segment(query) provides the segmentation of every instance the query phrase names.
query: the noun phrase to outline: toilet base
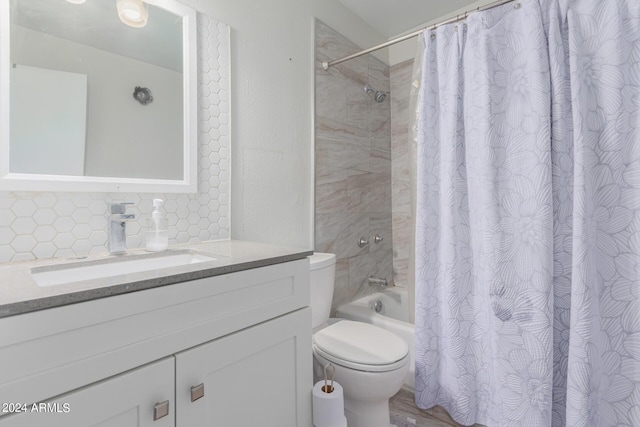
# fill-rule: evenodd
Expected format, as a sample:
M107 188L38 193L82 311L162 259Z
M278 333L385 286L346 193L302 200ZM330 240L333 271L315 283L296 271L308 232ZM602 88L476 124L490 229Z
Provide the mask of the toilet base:
M395 427L390 422L389 404L388 399L382 401L374 402L366 401L368 402L358 401L345 396L345 415L347 419L347 423L349 427Z

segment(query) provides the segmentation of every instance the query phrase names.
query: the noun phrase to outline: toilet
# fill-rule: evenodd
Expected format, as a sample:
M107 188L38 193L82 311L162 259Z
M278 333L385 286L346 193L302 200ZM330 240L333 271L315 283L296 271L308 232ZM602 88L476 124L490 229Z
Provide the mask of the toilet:
M389 399L399 391L409 368L409 351L407 343L401 338L386 330L367 323L335 319L329 319L334 288L336 258L334 254L316 253L310 257L310 283L313 335L314 375L318 378L323 376L324 367L329 363L335 366L335 380L343 387L344 393L345 414L349 427L390 427Z

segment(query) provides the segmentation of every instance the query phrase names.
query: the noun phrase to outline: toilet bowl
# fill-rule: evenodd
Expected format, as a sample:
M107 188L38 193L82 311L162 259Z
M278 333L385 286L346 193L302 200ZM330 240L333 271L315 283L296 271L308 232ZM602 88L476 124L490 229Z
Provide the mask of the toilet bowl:
M325 366L329 363L336 367L335 378L342 386L344 391L345 413L349 427L390 427L389 398L400 390L409 367L408 346L404 340L385 330L366 323L342 320L316 332L313 337L314 368L316 376L320 376Z
M390 427L389 399L400 390L409 367L409 351L407 343L401 338L386 330L373 325L355 321L328 319L333 292L335 272L335 254L315 254L310 257L311 281L311 303L314 332L313 340L314 373L316 378L322 378L325 365L332 364L335 368L335 380L342 385L344 393L345 414L349 427Z

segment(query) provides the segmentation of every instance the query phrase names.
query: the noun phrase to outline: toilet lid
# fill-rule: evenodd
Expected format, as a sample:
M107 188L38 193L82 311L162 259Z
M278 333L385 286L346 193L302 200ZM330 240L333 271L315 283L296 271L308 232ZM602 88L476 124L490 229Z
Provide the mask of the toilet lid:
M317 347L328 354L343 360L365 365L388 365L403 359L409 351L407 343L401 338L386 330L367 323L344 320L326 327L314 334L314 342Z

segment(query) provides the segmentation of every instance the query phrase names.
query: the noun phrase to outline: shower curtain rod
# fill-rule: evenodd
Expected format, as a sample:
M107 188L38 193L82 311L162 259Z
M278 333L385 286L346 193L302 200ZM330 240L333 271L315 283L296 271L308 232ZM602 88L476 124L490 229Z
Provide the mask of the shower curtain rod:
M466 19L468 14L487 10L506 4L516 1L517 0L498 0L483 6L463 12L465 14L459 14L454 17L448 19L428 26L416 31L381 44L333 61L325 62L322 63L322 68L326 71L332 66L361 56L401 42L420 35L425 30L430 29L434 29L440 26L460 21Z

